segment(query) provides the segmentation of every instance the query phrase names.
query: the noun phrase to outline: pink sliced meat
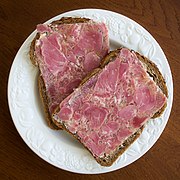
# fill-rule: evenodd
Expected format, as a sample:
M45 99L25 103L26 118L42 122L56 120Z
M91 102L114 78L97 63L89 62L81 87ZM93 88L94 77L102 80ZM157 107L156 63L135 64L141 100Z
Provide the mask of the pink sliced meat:
M59 117L64 121L68 120L71 116L72 114L72 112L70 108L63 107L65 108L62 108L59 114Z
M99 73L95 75L82 86L75 91L60 104L60 111L56 114L56 118L66 125L68 129L74 128L74 132L81 138L83 143L93 154L96 157L102 156L111 152L117 148L125 140L134 133L166 103L167 99L160 89L146 72L142 64L134 53L125 48L123 48L119 53L117 57L102 69ZM76 122L80 124L74 127L72 124ZM67 115L67 108L69 108L70 113ZM64 113L63 118L62 113Z
M106 97L110 94L115 91L117 84L118 80L118 76L119 68L120 61L115 61L115 63L110 63L107 69L104 71L99 75L99 79L96 84L94 90L96 95L98 95L102 97Z
M39 66L46 88L46 92L49 102L49 110L51 115L57 106L60 102L77 88L84 77L93 69L98 67L102 58L108 53L109 49L108 31L104 23L98 23L90 21L86 23L65 24L55 25L45 25L41 24L37 26L37 30L40 35L40 39L36 40L35 53L37 57Z
M117 132L117 137L119 142L123 142L124 140L125 139L131 135L132 133L130 129L131 128L125 127L121 127Z
M84 67L85 71L89 72L93 70L94 69L99 66L100 58L97 54L93 52L89 52L85 57L83 65L84 65Z
M103 124L105 119L106 119L107 114L107 110L105 108L101 108L96 106L92 106L91 103L88 108L87 107L84 113L84 116L91 121L89 121L89 127L93 129L97 129Z
M122 119L120 120L124 122L124 123L131 120L137 112L137 107L134 105L128 105L124 107L122 107L118 112L118 116Z
M40 25L37 25L37 31L41 33L51 32L51 28L42 24L38 24Z
M45 64L47 67L51 72L55 77L59 71L63 71L65 62L66 62L66 58L63 53L58 49L60 49L58 43L57 44L58 38L58 34L56 34L56 36L52 38L51 37L51 36L47 38L43 39L41 49L42 56L44 60L43 65ZM53 38L57 37L56 38L56 39Z

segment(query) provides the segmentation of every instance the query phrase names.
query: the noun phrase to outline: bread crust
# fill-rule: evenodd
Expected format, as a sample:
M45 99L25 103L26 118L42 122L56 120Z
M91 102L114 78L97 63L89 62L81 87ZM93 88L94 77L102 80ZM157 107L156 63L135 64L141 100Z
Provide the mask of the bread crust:
M123 147L121 144L114 152L109 155L101 158L101 157L96 158L96 157L93 156L100 165L105 166L111 166L116 159L121 155L122 155L127 148L140 136L144 128L144 126L141 127L141 128L136 131L136 132L123 142ZM168 97L168 93L166 84L164 79L161 73L155 64L147 58L134 51L139 59L147 69L147 72L153 79L158 86L166 96L167 97ZM100 68L95 69L83 79L80 85L81 86L93 76L102 70L107 64L115 59L122 48L112 51L101 61ZM81 144L81 141L76 134L72 134L65 126L65 125L58 122L54 119L53 120L56 125L61 127L68 132L74 137L80 141ZM159 111L154 114L152 118L155 118L160 116L163 112L166 106L166 103ZM91 151L87 148L84 146L89 152L93 155ZM59 106L58 108L55 112L55 113L59 111Z
M30 48L29 55L31 62L34 66L38 66L37 62L37 58L35 54L35 46L36 40L38 40L40 36L40 35L38 32L35 37L31 43Z
M38 77L38 87L40 96L43 106L45 114L45 117L48 124L51 129L57 129L61 128L60 126L56 126L51 119L52 119L51 116L51 115L48 108L48 99L46 94L46 90L44 81L41 75Z
M43 78L42 77L40 73L38 80L38 87L40 96L42 101L45 114L46 120L50 128L57 130L57 129L61 129L60 125L58 126L55 125L52 120L49 110L48 106L49 102L46 92L46 89ZM76 18L68 17L64 17L59 20L53 21L50 25L50 26L52 25L69 24L81 23L85 23L90 21L90 19L86 18ZM38 60L35 54L35 49L36 39L37 41L40 37L40 35L41 34L37 33L30 45L29 55L31 62L33 65L38 67Z

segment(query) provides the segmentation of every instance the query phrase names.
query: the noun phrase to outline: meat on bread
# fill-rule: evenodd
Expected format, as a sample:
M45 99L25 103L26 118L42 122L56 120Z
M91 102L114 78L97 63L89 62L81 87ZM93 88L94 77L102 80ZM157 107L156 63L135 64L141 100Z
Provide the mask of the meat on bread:
M38 32L31 44L29 55L30 53L30 59L33 64L38 67L40 72L39 79L39 90L40 94L43 104L46 116L47 121L50 127L54 129L59 129L60 126L57 127L52 121L51 117L52 113L61 101L71 93L73 92L73 89L78 87L82 79L91 71L99 66L102 58L107 54L109 50L109 46L108 31L104 23L98 23L86 18L77 18L65 17L46 25L44 24L37 25L37 30Z
M151 61L138 53L125 48L121 48L111 52L107 55L101 63L101 67L96 69L84 79L79 87L70 95L62 101L56 110L53 115L53 120L56 125L62 127L81 142L90 152L98 163L103 166L110 166L140 135L146 122L161 115L166 106L168 93L164 79L162 75L155 64Z

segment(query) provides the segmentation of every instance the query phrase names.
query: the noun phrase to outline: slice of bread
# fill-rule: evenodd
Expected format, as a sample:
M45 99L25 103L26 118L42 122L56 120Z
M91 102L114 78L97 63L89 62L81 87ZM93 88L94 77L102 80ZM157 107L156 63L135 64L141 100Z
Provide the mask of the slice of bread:
M98 68L93 71L83 80L78 88L69 96L62 102L56 110L53 115L53 120L56 125L62 128L68 132L75 138L79 140L79 142L83 144L93 156L98 163L103 166L111 166L116 159L139 137L143 130L145 124L149 118L156 118L160 116L164 110L166 106L166 97L168 97L168 93L164 78L159 70L155 64L147 58L134 51L131 51L140 61L142 65L146 71L146 75L151 77L148 78L153 80L157 87L156 87L161 95L162 98L165 98L162 105L157 111L150 115L148 119L141 124L139 124L139 128L119 144L115 146L113 150L107 153L105 152L98 156L92 150L93 148L96 149L96 147L89 146L86 141L89 141L90 137L83 139L82 136L77 130L82 122L82 128L87 129L87 133L91 132L96 134L98 132L98 136L91 136L94 138L91 143L97 146L101 147L101 145L95 143L98 138L102 135L102 132L95 128L98 126L98 122L92 130L89 124L92 122L92 119L83 119L77 120L77 125L74 120L75 116L69 110L72 105L73 101L75 102L78 96L77 100L81 99L91 93L91 87L95 87L93 84L93 79L101 73L104 69L108 69L106 67L118 57L122 50L123 49L118 49L111 52L102 60L100 68ZM86 91L82 96L82 90L86 85L90 90L86 89ZM76 110L72 112L81 111L80 106L76 107L75 105ZM98 114L95 115L96 122L100 120L100 117L97 121L96 117L99 115ZM86 113L88 109L84 109L86 110L81 112ZM64 115L60 114L63 109ZM88 113L96 113L94 108L94 111ZM98 128L102 128L103 124ZM101 108L102 112L104 110ZM84 107L84 104L81 106ZM85 134L84 136L88 137ZM91 102L95 104L97 103ZM88 117L92 118L91 116ZM115 128L117 127L112 127ZM107 143L108 146L108 142Z
M53 111L50 106L53 104L53 101L57 101L54 103L59 104L62 100L74 90L72 89L77 87L78 83L77 82L75 87L72 86L68 93L62 95L60 94L58 98L54 98L55 100L48 94L47 86L48 86L43 74L44 68L41 62L39 57L36 52L38 48L36 47L40 46L44 46L43 45L39 45L41 38L48 37L51 33L58 32L61 37L61 41L65 42L68 34L63 35L63 30L59 30L58 28L64 25L68 26L68 27L72 25L72 28L77 25L81 26L83 24L92 24L92 26L96 26L93 33L96 35L95 33L101 33L103 39L104 45L102 45L104 49L103 49L99 51L99 50L93 54L93 58L97 52L97 56L101 59L108 53L109 48L109 44L108 37L105 31L107 30L106 27L102 27L102 29L98 29L99 31L100 32L96 32L98 24L98 23L95 22L87 18L80 18L64 17L59 20L54 21L48 25L47 26L45 30L42 30L42 32L38 32L33 40L31 44L29 53L32 64L38 67L40 71L40 74L38 80L38 87L43 106L45 113L46 119L50 128L55 129L61 129L60 125L57 127L53 122L51 118L51 111ZM82 67L82 71L83 75L77 80L83 80L80 78L84 78L86 75L85 71ZM56 83L60 83L54 81L54 86L51 88L54 88L54 91L58 92L58 89L54 87ZM93 38L92 38L89 43L91 44L97 39ZM57 75L53 76L54 79L58 79L58 75L56 76ZM79 71L80 67L79 70L76 64L76 70ZM89 61L89 66L90 68L91 64ZM99 66L99 63L95 66L95 67ZM78 39L81 35L81 33L78 37ZM82 50L85 52L86 50L87 49ZM62 51L67 51L65 50L59 50ZM67 57L68 60L68 54L66 57ZM94 68L93 65L92 63L92 67ZM82 75L79 72L80 76ZM53 105L54 106L52 109L56 107ZM70 32L71 34L71 30L70 28ZM42 51L42 49L39 50ZM63 26L62 29L64 28ZM82 29L81 32L83 31ZM53 47L48 47L51 48ZM78 58L78 53L77 56Z

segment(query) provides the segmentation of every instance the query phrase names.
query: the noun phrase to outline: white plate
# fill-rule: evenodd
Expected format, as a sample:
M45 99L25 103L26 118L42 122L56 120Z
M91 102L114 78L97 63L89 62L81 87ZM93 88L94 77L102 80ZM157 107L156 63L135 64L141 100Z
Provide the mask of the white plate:
M141 26L132 20L122 15L110 11L95 9L82 9L68 12L57 16L47 21L46 23L56 20L64 16L69 16L88 17L97 21L101 21L105 22L109 30L111 49L117 48L121 45L131 48L146 56L156 63L165 78L169 93L167 108L161 117L155 120L151 120L146 126L142 134L124 154L110 167L102 167L98 165L87 150L64 131L55 131L48 128L44 119L44 115L38 93L37 84L38 71L30 62L28 54L30 44L36 33L36 30L28 37L19 50L15 58L10 72L8 86L8 96L9 106L13 121L19 133L28 146L40 157L51 164L59 168L73 172L88 174L95 174L113 171L121 168L130 164L139 158L151 148L160 136L164 129L169 117L172 105L173 95L173 85L171 72L166 58L161 48L154 38Z

